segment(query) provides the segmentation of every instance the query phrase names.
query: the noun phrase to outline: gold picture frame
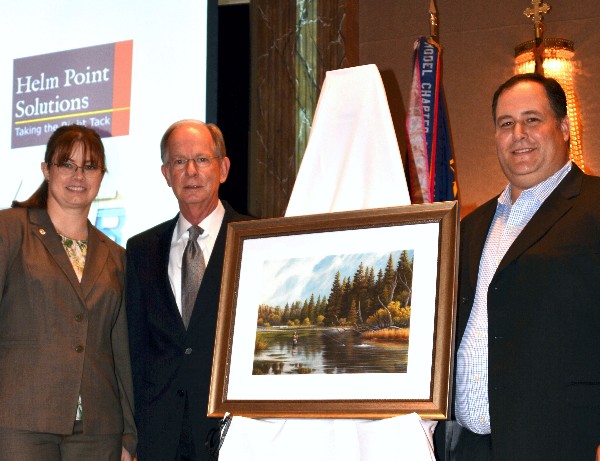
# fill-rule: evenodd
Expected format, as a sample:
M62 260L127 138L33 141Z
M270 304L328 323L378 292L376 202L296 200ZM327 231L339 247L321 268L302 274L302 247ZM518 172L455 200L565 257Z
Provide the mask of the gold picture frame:
M450 406L458 258L459 214L457 201L428 204L230 223L228 230L209 399L208 416L219 417L225 414L261 418L381 418L417 412L422 418L447 419Z

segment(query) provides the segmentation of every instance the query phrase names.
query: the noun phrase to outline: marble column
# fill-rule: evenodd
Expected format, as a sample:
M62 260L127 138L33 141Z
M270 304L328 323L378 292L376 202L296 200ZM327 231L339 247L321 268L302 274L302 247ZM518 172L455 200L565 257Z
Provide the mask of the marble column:
M251 105L249 175L249 212L256 217L275 217L284 215L287 204L309 135L312 119L325 73L330 70L358 65L358 0L252 0L250 4L252 73L251 78Z

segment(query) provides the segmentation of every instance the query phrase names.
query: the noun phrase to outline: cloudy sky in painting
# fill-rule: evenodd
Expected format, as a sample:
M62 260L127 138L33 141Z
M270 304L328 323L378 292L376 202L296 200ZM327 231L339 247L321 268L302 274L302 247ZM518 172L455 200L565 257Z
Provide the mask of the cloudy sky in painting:
M353 277L361 261L365 267L374 267L375 277L380 269L384 271L389 257L390 251L385 253L369 253L323 256L315 258L299 258L265 261L261 303L273 306L285 307L286 303L292 303L298 300L302 302L313 294L316 302L318 295L328 297L336 272L340 272L340 281L345 277ZM395 269L402 250L391 252ZM409 251L409 257L412 257L412 251Z

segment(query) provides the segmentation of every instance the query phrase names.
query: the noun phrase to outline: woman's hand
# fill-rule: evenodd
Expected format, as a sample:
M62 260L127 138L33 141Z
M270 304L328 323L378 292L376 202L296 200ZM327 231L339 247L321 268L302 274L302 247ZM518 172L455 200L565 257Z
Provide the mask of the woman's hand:
M132 457L128 451L125 447L122 447L122 450L121 461L132 461Z

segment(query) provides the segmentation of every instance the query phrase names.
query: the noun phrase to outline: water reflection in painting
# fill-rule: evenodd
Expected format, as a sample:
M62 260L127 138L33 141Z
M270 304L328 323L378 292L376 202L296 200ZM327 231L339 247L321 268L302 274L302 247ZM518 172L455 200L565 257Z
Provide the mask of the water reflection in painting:
M350 373L405 373L407 369L408 349L408 341L373 341L363 340L360 333L351 329L330 328L295 330L286 328L265 330L257 332L257 340L263 345L255 351L253 370L253 374L310 374L323 373L327 374ZM294 343L294 335L298 337Z

